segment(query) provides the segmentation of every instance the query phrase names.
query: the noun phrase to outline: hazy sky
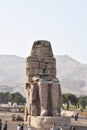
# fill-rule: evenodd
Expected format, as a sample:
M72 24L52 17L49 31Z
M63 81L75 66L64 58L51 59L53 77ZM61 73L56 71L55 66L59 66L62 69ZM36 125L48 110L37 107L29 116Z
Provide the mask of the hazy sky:
M17 55L23 57L27 57L30 53L30 51L34 41L42 39L43 40L49 40L51 43L53 49L53 53L59 55L68 55L80 62L85 63L87 63L87 0L0 0L0 54L8 54Z

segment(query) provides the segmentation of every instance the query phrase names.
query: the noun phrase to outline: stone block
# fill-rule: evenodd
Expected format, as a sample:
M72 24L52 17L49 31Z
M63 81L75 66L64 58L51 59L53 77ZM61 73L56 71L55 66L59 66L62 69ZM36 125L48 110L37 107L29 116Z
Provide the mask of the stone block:
M51 70L45 70L44 75L51 75Z
M45 65L46 67L45 63L40 63L40 67L41 69L45 69Z
M32 82L32 75L28 75L30 76L26 75L26 82Z
M32 62L28 63L30 62L26 62L26 69L29 68L29 69L32 68Z
M33 72L34 76L36 75L40 76L38 75L43 75L43 70L41 69L33 69Z
M39 62L32 62L32 68L37 68L37 70L40 66L39 67Z
M51 75L55 77L56 75L56 70L51 70Z
M46 63L46 69L50 70L51 68L52 70L52 63L50 61L47 65Z
M51 126L55 123L56 128L57 128L63 127L64 129L65 130L70 130L71 124L70 126L71 122L71 121L70 117L59 116L55 117L44 116L44 117L39 116L33 117L35 116L31 116L31 126L33 127L37 130L50 130Z

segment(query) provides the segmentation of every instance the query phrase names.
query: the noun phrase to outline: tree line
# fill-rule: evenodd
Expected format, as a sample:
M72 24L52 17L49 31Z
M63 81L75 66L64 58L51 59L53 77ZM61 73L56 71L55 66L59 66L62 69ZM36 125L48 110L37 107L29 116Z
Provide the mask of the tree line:
M62 106L65 110L64 105L65 103L66 105L66 109L69 110L71 104L72 105L76 107L76 108L80 108L85 109L87 105L87 96L81 96L77 97L76 95L69 93L65 93L67 94L62 94ZM0 92L0 103L4 103L5 104L9 102L13 103L12 104L16 102L16 103L20 105L21 104L25 104L26 102L26 101L25 97L18 92L13 93L7 92L3 93L5 92Z
M81 96L77 97L77 96L73 94L68 93L66 94L62 94L62 107L64 107L63 104L66 104L66 109L69 110L71 104L72 105L76 107L76 108L80 108L85 109L87 105L87 96Z
M9 102L13 103L12 104L16 102L16 103L20 105L24 104L26 100L25 97L24 97L18 92L12 93L8 92L2 93L4 92L0 92L0 103L4 103L5 104Z

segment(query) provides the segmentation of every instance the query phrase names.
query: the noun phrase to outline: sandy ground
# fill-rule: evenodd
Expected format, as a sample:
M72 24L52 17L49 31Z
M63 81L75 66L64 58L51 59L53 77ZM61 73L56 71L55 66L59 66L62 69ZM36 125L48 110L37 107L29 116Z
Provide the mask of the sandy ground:
M5 113L0 112L0 119L2 119L2 125L3 123L2 128L2 130L3 130L3 127L6 120L8 121L8 129L6 130L17 130L17 125L20 124L20 125L25 122L19 121L15 122L17 121L11 121L11 115L16 114L21 115L19 116L24 117L24 113L17 113L3 112ZM87 119L80 119L76 122L72 117L71 121L71 125L75 125L76 126L76 130L87 130ZM28 128L27 124L24 124L24 130L28 130L28 129L27 126ZM33 130L33 129L32 128L32 130Z
M8 124L8 130L17 130L17 125L20 124L21 125L23 123L25 122L19 121L12 121L11 119L11 115L16 114L20 115L22 117L25 115L22 113L14 113L2 112L4 113L0 112L0 119L2 119L2 130L3 130L3 127L6 120L7 120ZM24 124L24 130L27 130L27 126L28 125Z

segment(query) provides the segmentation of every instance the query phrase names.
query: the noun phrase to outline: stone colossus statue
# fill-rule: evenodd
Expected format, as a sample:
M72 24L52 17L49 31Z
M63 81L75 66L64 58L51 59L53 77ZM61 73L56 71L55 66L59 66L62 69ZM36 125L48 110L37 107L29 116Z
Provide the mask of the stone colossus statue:
M26 83L25 87L26 95L26 100L25 115L38 116L56 116L60 115L61 109L61 90L60 86L59 81L56 77L56 60L53 56L53 54L50 42L48 41L42 40L38 40L40 41L35 41L32 48L30 56L29 55L26 59Z

